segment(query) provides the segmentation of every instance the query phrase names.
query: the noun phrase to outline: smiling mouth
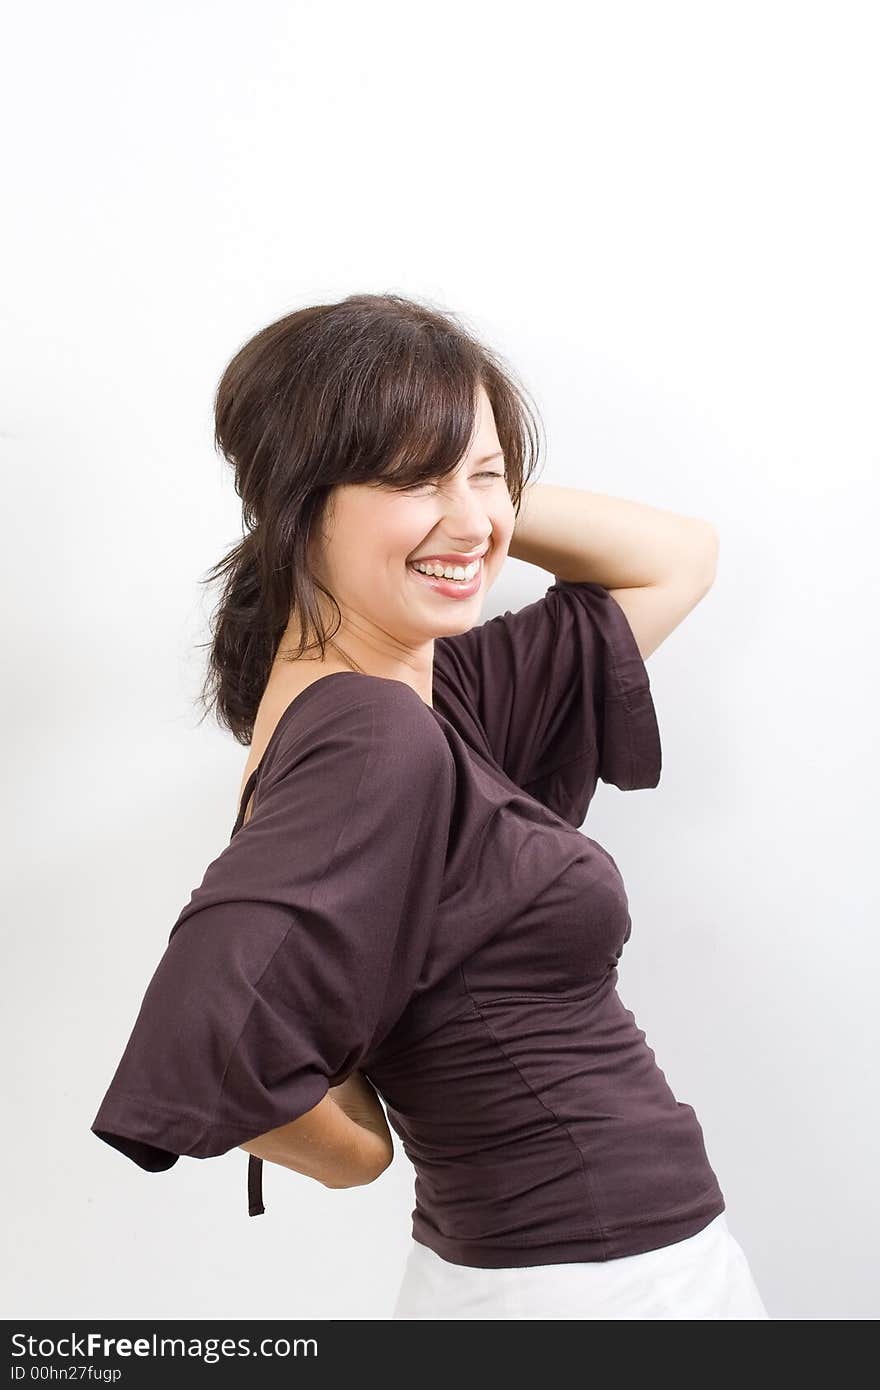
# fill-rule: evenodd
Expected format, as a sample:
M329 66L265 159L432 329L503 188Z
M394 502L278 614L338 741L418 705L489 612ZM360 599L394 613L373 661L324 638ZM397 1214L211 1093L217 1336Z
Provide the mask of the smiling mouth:
M477 591L481 585L484 557L466 566L457 566L447 565L445 569L458 570L461 577L447 576L445 572L435 575L433 566L427 566L423 569L418 568L421 562L407 562L407 569L428 587L439 593L449 597L466 597Z

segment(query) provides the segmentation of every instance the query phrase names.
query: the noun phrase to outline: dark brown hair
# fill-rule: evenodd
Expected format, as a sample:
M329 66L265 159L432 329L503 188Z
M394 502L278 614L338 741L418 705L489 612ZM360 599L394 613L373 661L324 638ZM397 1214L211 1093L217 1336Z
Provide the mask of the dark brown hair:
M491 401L514 512L540 457L539 419L510 370L457 317L430 304L391 294L354 294L336 303L302 308L265 327L239 349L224 371L214 396L215 446L233 467L235 492L241 497L245 535L208 573L202 583L225 582L210 624L212 638L201 702L240 743L251 744L256 713L285 630L294 615L300 628L300 646L288 656L293 661L317 643L323 660L326 640L337 632L341 615L334 598L309 570L308 543L319 527L329 493L335 485L358 483L402 487L447 476L458 466L474 435L479 385ZM331 632L322 628L315 587L335 606L338 622Z

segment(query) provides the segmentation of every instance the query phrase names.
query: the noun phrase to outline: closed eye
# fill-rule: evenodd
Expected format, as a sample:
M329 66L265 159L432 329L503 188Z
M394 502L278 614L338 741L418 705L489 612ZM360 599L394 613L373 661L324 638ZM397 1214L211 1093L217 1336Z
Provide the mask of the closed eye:
M429 480L422 483L414 483L399 490L405 493L416 492L425 488L439 487L443 484L434 482ZM491 470L486 470L471 476L474 478L494 478L505 479L505 473Z

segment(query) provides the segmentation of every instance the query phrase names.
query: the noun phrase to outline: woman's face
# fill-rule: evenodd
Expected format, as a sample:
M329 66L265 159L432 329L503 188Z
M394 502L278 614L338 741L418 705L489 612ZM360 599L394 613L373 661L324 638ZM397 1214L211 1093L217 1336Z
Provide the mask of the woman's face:
M478 622L485 593L500 573L513 532L515 516L504 473L504 464L490 401L481 386L477 429L469 453L447 479L421 484L404 492L368 485L339 485L331 492L317 574L339 603L347 629L381 648L413 650L436 637L467 631ZM413 561L436 565L477 566L472 581L442 580L416 571Z

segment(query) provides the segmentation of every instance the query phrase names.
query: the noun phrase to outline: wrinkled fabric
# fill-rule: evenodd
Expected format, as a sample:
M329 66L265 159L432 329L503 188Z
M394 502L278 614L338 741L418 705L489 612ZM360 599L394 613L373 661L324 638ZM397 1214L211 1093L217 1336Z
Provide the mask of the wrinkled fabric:
M706 1228L726 1207L694 1109L673 1094L644 1033L618 993L617 965L632 928L623 876L613 856L580 829L600 780L623 790L656 787L662 770L659 730L646 669L623 609L601 585L558 581L536 602L434 643L433 707L404 682L347 671L320 676L287 706L246 786L229 843L207 869L175 924L91 1130L146 1170L167 1170L182 1156L211 1158L299 1117L356 1068L382 1096L389 1124L416 1170L412 1238L448 1262L485 1269L614 1260L684 1241ZM248 1211L262 1213L261 1161L249 1156Z

